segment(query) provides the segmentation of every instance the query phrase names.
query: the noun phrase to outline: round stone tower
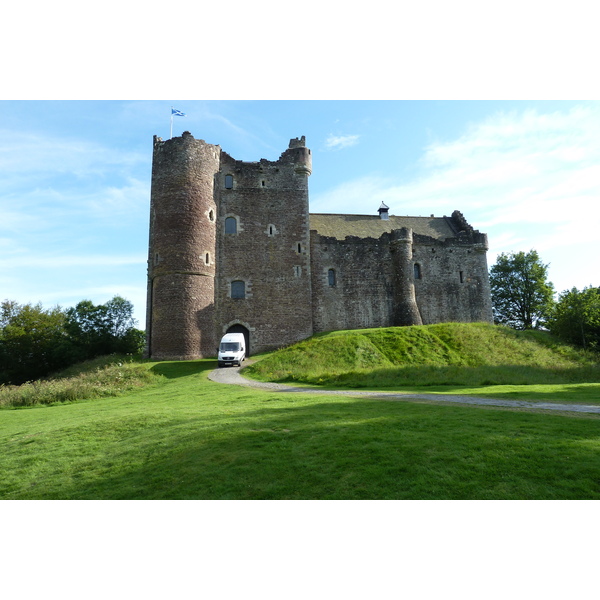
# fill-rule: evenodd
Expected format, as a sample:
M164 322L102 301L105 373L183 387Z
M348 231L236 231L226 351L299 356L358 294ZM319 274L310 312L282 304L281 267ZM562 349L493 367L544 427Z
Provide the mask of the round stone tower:
M152 358L180 360L195 359L214 355L218 344L214 323L214 297L217 207L214 198L214 178L219 169L221 151L220 147L197 140L187 131L182 136L163 141L155 135L152 169L147 312L147 355Z
M402 227L392 231L391 249L393 272L393 299L394 305L392 321L394 326L421 325L422 319L416 301L414 281L414 268L412 260L412 251L413 233L411 228Z

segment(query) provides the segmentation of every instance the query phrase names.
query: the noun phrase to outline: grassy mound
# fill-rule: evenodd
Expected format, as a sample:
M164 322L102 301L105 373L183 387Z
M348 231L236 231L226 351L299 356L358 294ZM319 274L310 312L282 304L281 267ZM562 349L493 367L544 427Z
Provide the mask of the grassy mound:
M315 385L366 388L408 386L534 384L549 383L594 382L600 381L600 365L597 358L560 343L544 332L519 331L483 323L468 324L448 323L434 325L345 331L320 334L287 348L277 351L245 369L244 373L258 380L284 382L298 382Z

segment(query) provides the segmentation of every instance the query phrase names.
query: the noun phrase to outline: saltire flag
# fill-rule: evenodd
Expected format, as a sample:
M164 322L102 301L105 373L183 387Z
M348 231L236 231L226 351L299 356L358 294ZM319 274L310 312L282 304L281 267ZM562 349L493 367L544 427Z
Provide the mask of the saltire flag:
M186 115L182 111L175 109L171 106L170 128L170 136L172 139L173 123L173 118L174 116L178 116L185 117Z

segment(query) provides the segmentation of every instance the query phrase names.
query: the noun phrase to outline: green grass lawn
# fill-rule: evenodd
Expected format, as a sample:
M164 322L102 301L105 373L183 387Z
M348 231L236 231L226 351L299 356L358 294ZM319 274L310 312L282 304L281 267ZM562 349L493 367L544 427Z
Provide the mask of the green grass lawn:
M600 417L594 415L554 414L533 411L356 398L327 395L264 391L214 383L206 379L208 370L216 367L214 360L148 364L162 378L144 389L131 389L120 396L44 406L0 410L0 499L600 499Z

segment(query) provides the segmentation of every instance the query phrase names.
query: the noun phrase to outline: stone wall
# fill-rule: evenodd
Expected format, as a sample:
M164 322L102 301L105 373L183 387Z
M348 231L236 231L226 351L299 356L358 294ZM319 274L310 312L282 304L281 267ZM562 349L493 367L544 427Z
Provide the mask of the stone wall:
M319 235L315 230L311 232L313 309L314 332L387 326L426 324L455 321L462 322L492 322L491 304L486 256L486 244L478 244L451 238L442 241L412 233L409 229L404 228L383 234L379 239L347 237L343 240ZM334 272L334 282L328 277L330 269Z
M277 161L242 162L186 132L181 137L165 141L154 139L148 267L147 354L157 359L193 359L215 355L220 337L231 328L249 335L250 354L277 348L308 338L314 332L423 323L493 321L486 257L487 237L472 228L457 210L449 217L400 217L389 215L385 220L363 215L309 215L308 182L313 160L303 138L293 140Z
M250 330L250 353L281 347L312 335L311 291L308 221L308 176L310 172L310 153L301 140L295 140L296 146L285 151L277 162L264 160L253 163L238 161L223 153L221 159L221 168L216 180L219 209L217 242L218 272L216 294L217 316L217 336L223 335L231 325L238 323ZM232 298L232 282L243 282L245 298ZM226 219L234 219L236 232L227 233Z
M482 244L464 243L459 240L449 239L441 242L424 236L415 236L413 248L413 262L419 266L420 278L415 279L415 293L423 323L427 324L443 322L489 322L493 321L486 254L486 245Z
M393 296L389 244L370 238L348 237L343 240L319 235L313 230L311 234L313 311L314 332L386 326L391 323L393 308ZM331 281L329 270L333 272Z

